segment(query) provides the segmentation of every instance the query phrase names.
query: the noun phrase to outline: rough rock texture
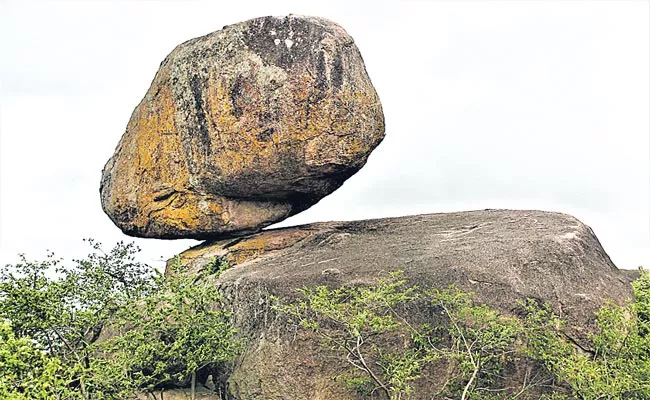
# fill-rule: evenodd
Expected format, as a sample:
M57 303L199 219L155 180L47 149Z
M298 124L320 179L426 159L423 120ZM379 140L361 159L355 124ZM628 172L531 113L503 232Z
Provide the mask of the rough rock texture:
M485 210L480 211L425 215L368 221L323 223L269 231L242 238L207 243L184 252L179 257L196 274L215 257L227 257L234 266L222 274L215 283L235 312L238 329L250 340L247 351L237 361L228 379L232 399L244 400L307 399L356 399L354 394L332 379L340 367L309 334L298 334L270 309L269 296L274 295L285 299L297 296L296 288L325 284L334 287L374 282L389 271L402 269L409 281L423 288L444 288L451 284L476 293L477 300L508 313L515 312L517 299L534 298L549 302L558 314L568 320L570 338L580 347L587 347L586 336L594 326L594 313L608 298L620 304L631 296L630 277L614 266L589 227L569 215L536 211ZM435 377L419 389L416 399L430 399L440 386Z
M351 37L338 25L325 19L290 15L286 17L264 17L225 27L221 30L186 42L176 47L163 62L143 100L135 109L116 151L104 168L100 190L103 209L116 224L128 235L161 238L212 238L257 231L309 207L336 189L364 165L370 153L384 138L384 120L381 104L366 72L362 58Z
M191 390L187 389L169 389L155 393L156 399L173 400L192 400ZM224 400L222 396L199 385L195 393L195 400ZM152 400L152 395L143 393L136 396L137 400Z

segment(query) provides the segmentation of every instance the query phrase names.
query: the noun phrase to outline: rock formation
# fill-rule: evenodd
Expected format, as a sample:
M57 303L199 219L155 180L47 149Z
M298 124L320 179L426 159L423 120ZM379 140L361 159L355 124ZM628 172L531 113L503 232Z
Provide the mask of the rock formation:
M263 17L225 27L221 30L186 42L176 47L163 62L143 100L135 109L114 154L104 168L100 190L103 209L120 229L132 236L163 238L212 238L254 232L308 208L333 191L364 165L370 153L384 138L384 121L381 104L366 72L362 58L351 37L338 25L325 19L292 15L287 17Z
M332 378L345 363L336 364L310 334L299 334L270 308L270 295L285 299L297 297L299 288L326 285L333 287L372 283L390 271L403 270L406 279L422 288L444 288L451 284L476 293L477 300L510 315L517 307L517 301L532 298L549 302L557 314L567 320L570 338L579 346L588 346L587 335L594 330L594 312L608 299L621 304L632 295L628 276L614 266L590 228L568 215L535 211L485 210L481 211L426 215L366 221L322 223L268 231L238 239L209 242L181 253L181 261L190 267L190 273L197 273L215 257L225 257L233 266L218 278L215 285L235 312L236 326L248 340L247 350L236 362L233 371L226 377L232 398L239 400L320 399L357 399L354 393ZM426 382L417 391L417 399L430 399L439 388L435 382Z
M255 233L307 208L329 194L363 166L384 135L384 119L379 99L368 77L362 59L350 36L338 25L320 18L292 16L256 18L178 45L162 63L147 94L134 111L117 149L104 168L100 190L103 209L126 234L145 237L210 239L180 255L180 260L197 279L211 279L233 313L237 330L246 340L247 348L228 372L220 371L219 382L226 382L229 400L271 400L356 399L356 395L331 378L341 370L307 332L299 334L271 308L270 298L295 299L300 288L321 285L336 287L374 283L390 271L403 270L406 280L423 288L444 288L452 284L463 290L475 292L477 301L512 315L519 300L531 298L549 302L556 313L569 322L567 334L576 346L588 348L587 336L594 328L594 313L607 299L621 304L631 296L630 276L615 268L590 228L568 215L535 211L489 210L340 223L330 222ZM441 388L434 376L418 387L416 398L429 399ZM231 267L216 278L202 272L218 258L227 260ZM514 385L523 377L515 371L505 371ZM185 399L182 390L164 397ZM222 398L204 390L201 398ZM428 318L412 309L417 320Z

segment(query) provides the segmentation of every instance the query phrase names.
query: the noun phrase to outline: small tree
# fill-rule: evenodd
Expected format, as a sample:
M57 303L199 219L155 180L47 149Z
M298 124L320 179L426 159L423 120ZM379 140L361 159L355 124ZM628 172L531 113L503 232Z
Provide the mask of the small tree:
M424 296L443 318L444 325L439 325L433 329L434 333L446 341L446 346L438 346L436 350L440 357L448 361L454 369L448 382L452 386L459 386L460 399L465 400L474 393L491 392L491 387L501 376L501 372L506 365L517 360L516 341L522 330L522 325L516 318L503 316L499 312L484 305L474 304L472 294L461 291L453 287L443 290L433 289L426 292Z
M367 396L379 392L391 400L407 398L413 393L415 385L430 364L437 361L446 363L449 367L449 376L439 394L458 399L478 399L520 397L539 381L527 381L519 388L498 388L498 381L504 368L525 355L519 351L519 337L524 331L523 324L515 318L503 316L496 310L474 303L472 294L461 291L453 287L443 290L420 291L417 286L407 287L400 270L373 285L332 289L325 286L301 289L302 298L288 304L278 304L275 308L288 315L301 327L316 333L322 340L322 344L339 353L355 373L351 373L343 380L348 386ZM438 318L433 323L417 323L408 319L404 311L409 305L428 308Z
M347 386L368 394L380 391L389 399L401 399L413 390L411 383L419 377L423 366L434 357L426 348L417 345L414 339L418 333L395 309L415 299L416 287L407 288L405 280L401 279L401 270L374 285L363 287L346 287L333 289L323 286L312 288L304 288L300 291L304 298L287 305L275 305L277 309L287 314L299 325L318 334L326 346L342 354L345 360L358 374L353 372L342 378ZM387 339L393 344L401 344L393 348L385 342Z
M143 296L153 289L153 269L135 261L135 254L140 250L132 244L118 243L108 254L102 250L101 244L89 239L93 252L84 260L75 260L70 267L51 254L42 262L31 261L22 255L18 264L5 266L0 269L0 319L10 322L11 329L15 338L33 341L36 349L42 349L51 360L58 359L61 365L72 377L68 384L85 399L106 388L104 380L97 380L97 362L102 363L95 355L97 342L105 322L129 302ZM127 382L111 382L110 387L111 392L117 392L119 387L127 390L131 385Z
M650 335L648 330L650 303L650 277L647 271L642 270L640 278L633 283L635 299L624 306L619 306L610 302L605 304L596 314L597 332L591 336L593 352L578 351L564 336L564 322L552 313L548 305L540 306L535 302L529 300L525 305L527 315L525 320L527 348L531 356L541 361L562 381L570 386L576 398L585 400L602 399L620 400L627 399L650 399Z
M207 275L203 281L195 281L183 274L165 278L149 266L134 261L139 249L132 244L119 243L106 254L98 242L88 240L94 251L86 258L67 266L51 254L42 262L29 261L23 255L19 264L6 266L0 270L0 388L0 399L20 394L20 399L130 399L140 387L151 389L186 376L196 377L195 373L206 365L230 359L239 347L234 338L235 331L230 323L231 314L218 307L219 298ZM119 328L111 339L103 340L108 327ZM225 266L219 265L211 273L219 273Z
M231 322L232 313L219 307L222 298L215 289L209 275L199 280L184 274L185 268L177 262L172 266L173 270L170 275L157 279L158 291L121 309L112 326L123 333L114 336L104 344L110 355L111 361L120 366L126 375L139 387L146 388L153 397L156 389L169 383L190 380L194 400L197 372L205 368L231 359L239 352L241 345L235 337L236 332Z
M70 388L70 384L73 378L70 370L65 367L59 358L47 355L34 341L24 337L16 338L9 323L5 321L0 321L0 398L7 400L34 400L67 399L79 398Z

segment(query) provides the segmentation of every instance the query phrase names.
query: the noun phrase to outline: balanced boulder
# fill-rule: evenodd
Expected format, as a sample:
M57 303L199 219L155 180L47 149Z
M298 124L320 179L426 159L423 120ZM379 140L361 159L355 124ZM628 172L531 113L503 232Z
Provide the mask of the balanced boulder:
M143 100L135 109L114 154L104 168L100 190L103 209L120 229L132 236L162 238L217 238L254 232L308 208L338 188L364 165L370 153L384 137L384 117L379 99L368 76L361 56L351 37L338 25L325 19L290 15L286 17L263 17L225 27L221 30L186 42L176 47L163 62Z

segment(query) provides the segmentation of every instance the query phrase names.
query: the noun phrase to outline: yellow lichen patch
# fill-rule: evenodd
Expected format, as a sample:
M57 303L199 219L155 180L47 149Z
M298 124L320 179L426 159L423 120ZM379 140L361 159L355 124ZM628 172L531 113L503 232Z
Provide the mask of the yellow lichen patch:
M139 179L137 191L138 195L138 208L146 211L140 214L142 218L148 219L153 218L155 223L166 223L183 219L191 224L196 224L196 211L185 206L177 207L165 207L159 212L151 212L161 207L156 200L156 189L164 187L177 192L182 192L187 185L189 175L181 145L180 137L176 129L174 118L176 112L176 108L172 98L171 90L168 84L162 84L158 93L152 100L145 99L141 105L140 117L138 121L138 128L136 161L133 167ZM139 224L146 225L147 221L143 219ZM176 202L180 201L177 196Z
M295 229L289 230L269 231L246 237L232 245L233 239L227 239L214 242L206 242L202 244L191 248L183 252L177 256L181 264L187 267L192 271L199 270L208 263L213 261L215 257L225 257L228 263L232 266L243 263L274 251L279 251L294 245L307 237L311 234L309 230L302 230ZM167 262L167 273L172 269L168 267L178 260L172 259Z
M149 212L158 207L155 200L161 190L180 191L187 185L188 173L184 156L181 150L180 138L177 131L174 118L176 110L168 80L168 72L163 68L152 85L150 93L155 91L155 95L147 95L138 106L132 116L123 139L122 149L116 156L110 199L115 203L113 208L119 213L131 209L143 210L128 224L135 227L147 226Z
M271 231L265 232L246 238L229 248L226 257L231 264L240 264L244 262L261 256L267 253L280 250L291 246L310 235L309 231L301 230L281 230L279 231Z
M343 87L335 93L330 88L323 99L314 104L306 104L309 113L302 112L297 114L297 118L305 118L304 121L294 121L292 135L297 140L308 141L304 153L305 164L318 165L329 163L347 164L351 160L359 159L370 153L379 140L383 135L383 125L380 133L377 129L376 116L382 114L376 95L371 91L363 91L353 90L348 87ZM310 78L304 78L303 82L295 82L296 87L310 87ZM313 96L315 88L311 87L312 92L309 96ZM300 91L298 91L299 96L305 96ZM369 120L363 116L372 116Z
M181 265L188 265L196 259L203 256L207 252L211 251L213 246L206 247L202 246L198 246L189 249L181 253L177 256Z
M232 106L227 88L223 81L225 78L217 75L214 71L210 75L208 82L207 93L207 108L206 118L208 126L212 128L212 135L218 139L216 142L218 146L223 143L222 138L232 134L237 131L238 123L237 119L232 112Z
M182 231L192 231L203 229L207 226L221 227L228 221L223 221L220 198L215 196L200 196L188 191L189 174L180 136L175 124L176 108L165 71L161 70L161 74L153 84L152 88L156 87L156 95L145 97L132 116L127 133L132 140L132 156L123 155L118 159L117 178L113 185L114 199L128 199L132 204L124 204L123 207L131 207L141 210L129 224L141 228L147 226L151 229L163 233L170 228Z
M192 200L185 202L184 206L180 208L166 207L160 209L152 213L151 216L155 221L159 221L180 230L190 230L201 226L202 218L203 216L198 204L193 198Z
M253 169L268 169L269 147L273 144L257 137L265 130L260 128L260 122L269 111L265 105L262 90L256 83L256 75L257 67L251 62L250 74L237 77L237 82L229 82L226 78L212 73L208 81L207 96L208 111L206 117L215 145L214 153L220 156L206 160L207 164L213 166L223 175L228 176L238 175ZM234 84L238 85L238 96L233 100L230 92Z
M222 199L214 196L199 196L192 193L176 193L173 200L168 204L164 204L164 207L157 209L150 214L150 218L158 222L182 231L195 231L205 229L205 225L217 228L226 224L229 222L225 217L221 203ZM173 205L181 196L183 200L180 207L174 207Z
M220 202L212 201L211 202L207 202L207 207L209 211L211 214L222 215L224 211L224 209Z

